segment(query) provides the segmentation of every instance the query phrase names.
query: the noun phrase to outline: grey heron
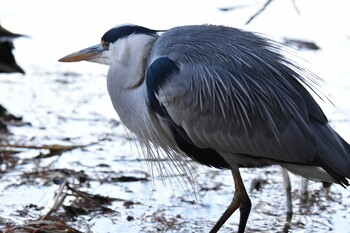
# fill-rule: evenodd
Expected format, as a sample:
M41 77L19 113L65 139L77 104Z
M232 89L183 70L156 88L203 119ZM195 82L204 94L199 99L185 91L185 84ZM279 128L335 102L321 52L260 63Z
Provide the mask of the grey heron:
M150 151L149 156L154 156L152 143L162 149L173 159L174 154L188 157L204 165L231 170L235 186L234 199L210 231L217 232L231 215L239 208L240 214L238 232L244 232L251 207L251 203L242 180L239 167L263 167L276 164L309 179L326 181L339 184L345 187L349 185L350 171L350 146L328 123L326 116L308 90L313 88L313 82L315 75L283 56L278 43L258 34L225 26L205 25L182 26L163 31L151 29L135 25L121 25L108 30L102 37L99 44L68 55L58 61L65 62L87 61L109 65L107 77L107 88L113 105L121 120Z

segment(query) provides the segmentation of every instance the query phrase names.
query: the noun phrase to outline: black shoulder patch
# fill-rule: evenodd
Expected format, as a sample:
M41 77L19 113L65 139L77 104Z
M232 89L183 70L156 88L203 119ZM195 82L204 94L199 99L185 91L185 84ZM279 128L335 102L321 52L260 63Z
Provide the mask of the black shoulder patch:
M140 34L155 35L157 31L140 26L134 25L126 25L114 28L113 28L108 31L102 36L101 40L103 41L112 43L118 40L119 39L126 37L132 34Z
M150 66L147 71L146 82L148 99L148 103L149 107L156 111L159 115L163 116L163 110L159 103L158 99L156 98L156 94L158 94L159 88L167 82L171 78L173 74L178 73L179 69L177 65L174 61L167 57L161 57L154 61Z

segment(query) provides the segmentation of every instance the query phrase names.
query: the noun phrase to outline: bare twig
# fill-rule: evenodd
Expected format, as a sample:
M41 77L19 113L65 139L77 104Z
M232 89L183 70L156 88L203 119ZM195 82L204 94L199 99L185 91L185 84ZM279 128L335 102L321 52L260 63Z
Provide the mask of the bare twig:
M262 8L257 11L254 15L250 17L246 23L247 26L254 18L255 18L265 10L270 3L272 3L273 0L267 0L267 1L263 6ZM300 13L299 8L298 8L296 3L295 0L291 0L293 4L295 10L299 15Z
M64 188L71 191L84 199L88 200L89 201L102 209L102 210L107 211L113 211L109 208L105 207L97 202L91 198L86 194L70 186L66 180L64 180L60 186L60 187L56 195L55 200L53 205L49 211L46 215L40 218L41 220L45 220L46 219L60 207L61 207L67 195L67 194L64 190Z
M300 16L300 12L298 7L295 1L296 0L292 0L294 8L298 15L299 14Z
M257 11L254 15L250 17L248 21L247 20L246 25L248 24L256 17L266 9L266 7L274 0L268 0L261 9Z
M41 220L47 219L53 212L57 211L57 210L62 204L67 195L67 193L65 192L63 192L63 190L66 186L67 181L65 179L60 186L60 187L56 195L54 203L52 207L46 215L41 218Z
M105 211L113 211L113 210L109 208L102 205L94 200L84 193L72 187L68 184L66 182L65 187L66 185L67 189L75 193L79 196L91 202Z

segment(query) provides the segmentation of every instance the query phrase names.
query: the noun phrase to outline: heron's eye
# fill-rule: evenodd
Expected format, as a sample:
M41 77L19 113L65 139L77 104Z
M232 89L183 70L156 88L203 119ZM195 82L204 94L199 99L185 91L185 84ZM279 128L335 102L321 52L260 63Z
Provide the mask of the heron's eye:
M107 47L108 48L110 44L110 42L102 41L102 45L103 47Z

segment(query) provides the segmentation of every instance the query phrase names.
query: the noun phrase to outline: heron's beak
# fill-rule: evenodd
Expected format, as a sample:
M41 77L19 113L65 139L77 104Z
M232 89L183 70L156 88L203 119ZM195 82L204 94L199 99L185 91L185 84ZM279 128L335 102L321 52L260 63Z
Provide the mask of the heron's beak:
M59 62L69 62L88 61L102 64L106 64L109 65L109 57L107 51L108 53L108 48L104 48L100 44L93 46L92 46L82 50L75 52L64 57L60 59L59 58Z

